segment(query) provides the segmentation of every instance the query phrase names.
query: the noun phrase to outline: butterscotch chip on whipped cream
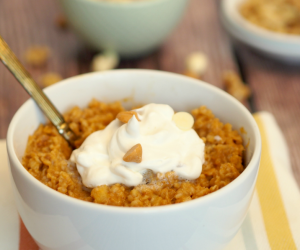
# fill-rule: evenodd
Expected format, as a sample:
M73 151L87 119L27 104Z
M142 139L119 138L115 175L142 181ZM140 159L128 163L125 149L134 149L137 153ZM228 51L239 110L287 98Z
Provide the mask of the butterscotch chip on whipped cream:
M139 122L141 120L138 117L137 112L133 111L122 111L124 112L120 112L117 116L117 119L124 123L128 123L128 122L132 117L134 114L136 118Z
M134 146L124 155L123 160L126 162L132 162L141 163L142 161L142 148L141 144L137 144Z
M172 119L175 123L178 128L184 131L186 131L192 128L194 123L194 119L192 115L186 112L178 112L174 114Z

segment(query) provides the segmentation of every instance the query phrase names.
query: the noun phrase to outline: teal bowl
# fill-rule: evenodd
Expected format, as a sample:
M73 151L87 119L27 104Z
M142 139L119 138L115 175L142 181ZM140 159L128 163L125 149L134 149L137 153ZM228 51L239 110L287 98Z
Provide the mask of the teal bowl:
M147 54L157 49L174 29L179 22L183 14L189 0L151 0L124 2L87 0L59 0L63 10L69 23L75 32L89 45L97 50L104 50L108 49L116 51L122 57L128 58L137 57Z

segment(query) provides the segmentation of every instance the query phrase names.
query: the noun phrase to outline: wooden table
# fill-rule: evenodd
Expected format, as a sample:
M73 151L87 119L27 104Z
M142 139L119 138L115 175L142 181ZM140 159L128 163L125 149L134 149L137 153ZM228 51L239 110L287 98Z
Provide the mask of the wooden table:
M23 55L26 49L35 44L46 45L51 48L51 57L46 67L36 69L28 66L27 68L37 81L45 72L57 72L65 78L89 71L93 53L86 49L83 43L69 30L59 30L55 24L55 20L61 13L57 2L52 0L8 0L10 1L0 0L0 33L24 64ZM172 34L156 52L142 59L122 61L119 68L137 68L156 69L180 73L184 71L184 59L190 52L201 51L209 57L209 68L202 79L223 89L222 74L225 70L238 70L238 64L232 52L232 47L227 35L222 27L218 16L219 0L191 0L187 11L182 21ZM293 171L299 185L300 185L300 131L299 127L300 121L300 65L296 66L288 65L273 61L245 48L239 48L237 52L244 75L253 92L253 103L258 111L264 110L273 113L288 143ZM0 63L0 138L5 139L10 120L15 112L28 97L26 93L4 66Z

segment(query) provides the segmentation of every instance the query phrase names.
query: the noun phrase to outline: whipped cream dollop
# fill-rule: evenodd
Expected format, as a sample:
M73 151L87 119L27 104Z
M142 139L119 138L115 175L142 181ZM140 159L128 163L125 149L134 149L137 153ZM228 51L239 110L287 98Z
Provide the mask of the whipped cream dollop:
M174 111L170 106L162 104L149 104L141 108L135 110L139 118L138 120L134 114L127 123L123 123L117 119L113 120L105 129L93 133L84 141L80 148L74 150L70 158L71 162L76 163L78 171L82 178L83 184L88 187L93 188L104 184L109 185L117 183L121 183L127 186L135 186L141 184L143 180L143 175L147 170L151 170L155 173L165 173L173 170L180 178L191 180L198 178L201 173L204 160L204 143L193 129L184 131L177 127L175 123L172 119ZM135 144L141 144L142 148L142 160L140 163L132 162L124 162L123 157Z

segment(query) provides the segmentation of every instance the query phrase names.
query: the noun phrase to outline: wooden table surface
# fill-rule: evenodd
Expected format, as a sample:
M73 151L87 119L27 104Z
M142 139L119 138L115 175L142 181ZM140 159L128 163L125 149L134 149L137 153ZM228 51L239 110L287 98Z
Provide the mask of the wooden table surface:
M222 81L222 73L226 70L237 70L241 67L246 80L253 92L253 103L257 111L269 111L274 115L288 143L294 176L300 186L300 91L300 66L284 64L264 57L246 48L239 48L236 53L240 59L239 68L236 59L233 55L231 42L221 24L218 16L219 0L191 0L183 19L175 30L156 52L142 59L121 61L119 68L135 68L156 69L179 73L184 71L184 59L190 52L200 51L206 54L209 60L209 67L202 80L224 89ZM78 37L73 34L71 30L60 30L55 24L55 20L61 13L58 3L52 0L0 0L0 34L24 64L23 55L27 48L33 45L47 45L51 50L51 58L46 66L38 69L26 66L36 81L45 73L50 72L57 72L65 78L79 74L89 72L93 52L89 51ZM18 108L29 98L27 94L4 66L0 62L0 140L5 138L10 120Z

